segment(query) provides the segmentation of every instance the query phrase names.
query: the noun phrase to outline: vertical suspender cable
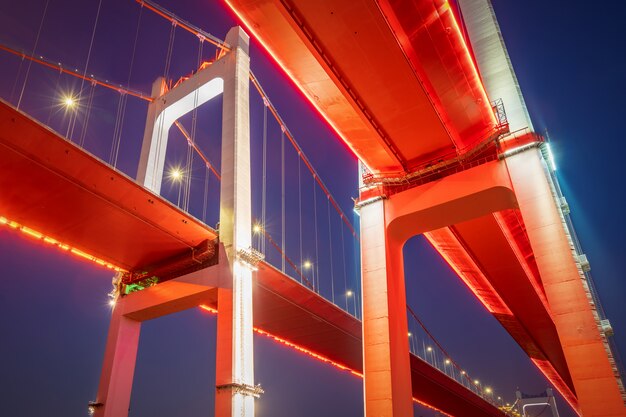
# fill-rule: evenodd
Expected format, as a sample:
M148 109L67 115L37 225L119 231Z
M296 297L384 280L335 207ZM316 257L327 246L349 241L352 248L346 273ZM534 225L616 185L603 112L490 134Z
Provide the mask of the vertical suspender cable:
M206 216L208 201L209 179L210 175L210 171L208 165L205 164L205 173L204 190L203 201L202 220L205 224L206 222Z
M266 196L267 174L267 111L268 103L264 96L263 98L264 105L263 112L263 128L262 171L262 203L261 228L265 229L266 225ZM262 232L261 251L266 256L266 241L265 234Z
M342 254L343 273L344 277L344 297L346 301L346 311L348 311L348 300L347 293L348 289L347 284L347 275L346 264L345 249L344 226L342 222L341 224L341 232ZM354 292L352 296L356 298L356 293L355 294ZM355 317L356 315L356 307L355 309Z
M61 65L59 63L59 73L56 80L54 92L57 93L59 89L59 86L62 73L63 74ZM52 115L55 106L51 106L50 109L46 123L46 125L49 125ZM13 91L12 89L11 97L11 101L12 101L13 95ZM22 62L23 60L25 58L22 58ZM21 69L21 65L20 63L20 67ZM17 78L16 81L17 83ZM15 84L14 87L15 89Z
M316 186L316 173L313 176L313 189L314 211L314 219L315 241L315 251L316 261L314 271L317 270L317 284L316 286L318 294L320 290L319 287L319 261L318 238L318 232L317 209ZM314 281L315 283L315 278Z
M21 56L20 64L19 64L17 73L11 90L9 102L13 102L13 99L16 87L21 73L21 69L23 65L25 57L24 53ZM57 89L55 89L55 93L58 88L58 79L57 81ZM29 59L29 63L32 62ZM50 113L51 115L52 110L52 108ZM59 77L61 73L60 71L59 75Z
M189 208L192 179L194 152L193 145L195 145L195 141L197 126L197 118L199 94L199 90L197 88L194 93L194 107L192 111L192 122L190 138L191 142L190 146L188 146L187 169L188 174L186 178L185 187L186 185L185 193L184 210L188 212ZM203 38L199 38L198 55L196 65L198 69L201 64L202 60L204 40Z
M171 59L175 37L176 21L172 21L168 44L168 50L167 48L163 78L167 84L168 81ZM159 117L156 152L156 161L160 160L161 151L166 152L160 148L162 148L162 141L164 126L164 122L166 110L163 110ZM158 164L154 164L153 171L153 178L157 178L158 174ZM179 192L178 205L180 202L180 189L181 185L179 183ZM151 184L152 186L157 184Z
M123 97L123 102L121 111L120 118L119 126L117 130L117 138L115 138L115 149L114 153L112 157L112 166L116 168L118 159L125 116L126 105L127 103L128 97L125 93L121 93ZM137 25L134 40L129 69L129 72L126 85L129 89L133 70L137 44L141 21L143 6L140 9L137 21Z
M282 234L281 239L282 261L282 272L285 273L285 235L286 237L285 228L285 164L284 128L281 124L281 218L282 226L281 230Z
M80 103L82 92L87 71L90 60L93 44L101 10L102 0L99 0L96 16L93 28L89 47L86 61L85 66L83 72L83 76L78 93L77 102ZM77 117L77 113L76 111L72 124L69 134L68 138L70 141L73 134Z
M79 146L83 148L88 126L88 125L93 104L93 101L95 92L95 88L96 84L92 81L89 95L88 100L86 107L86 112L85 119L83 124L79 141Z
M334 289L334 275L333 260L332 237L331 223L330 210L330 198L327 198L328 223L329 237L329 244L330 264L331 286L331 299L334 305L335 302Z
M112 143L110 153L109 160L109 164L115 166L117 156L117 152L119 148L119 137L122 115L124 110L125 94L120 92L117 110L115 123Z
M36 37L34 46L31 55L31 59L35 55L44 22L46 16L49 3L49 0L46 0L46 2L40 23ZM31 66L33 61L29 59L29 62L19 97L16 107L19 110L23 96L24 91L27 83Z
M298 160L298 187L299 209L299 238L300 260L300 268L302 268L303 262L302 233L302 206L301 183L301 158L299 157ZM300 156L300 152L298 152L298 157ZM302 276L301 278L301 284L302 282Z

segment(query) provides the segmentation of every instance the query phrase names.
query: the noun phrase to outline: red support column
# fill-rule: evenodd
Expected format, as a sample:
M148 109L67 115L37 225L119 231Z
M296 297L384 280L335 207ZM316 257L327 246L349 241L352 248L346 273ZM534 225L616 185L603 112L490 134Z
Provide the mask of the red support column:
M123 306L119 302L113 310L106 347L101 376L94 415L98 417L126 417L128 414L140 332L141 323L123 316Z
M551 312L574 384L583 417L593 417L626 416L626 412L611 365L576 263L564 229L561 216L556 206L545 168L538 149L534 148L505 159L545 290Z
M379 200L361 207L361 235L363 322L364 393L365 411L366 417L401 417L413 415L405 289L403 271L402 243L391 240L387 234L385 219L385 200Z

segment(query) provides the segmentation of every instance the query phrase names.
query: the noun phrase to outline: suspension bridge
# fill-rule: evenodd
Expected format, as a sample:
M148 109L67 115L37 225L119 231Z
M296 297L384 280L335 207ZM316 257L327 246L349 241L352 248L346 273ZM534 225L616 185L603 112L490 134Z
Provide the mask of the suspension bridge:
M624 389L609 322L600 307L587 262L574 232L546 139L534 131L488 0L386 2L226 1L243 26L230 29L224 41L148 0L137 0L138 16L126 82L100 78L90 64L102 1L98 6L84 68L73 68L37 52L50 1L46 1L33 49L3 43L0 49L17 64L17 74L9 94L0 105L0 208L0 223L8 229L111 270L115 277L111 294L112 317L97 397L88 406L95 416L128 415L141 322L197 307L218 316L215 415L254 415L254 401L263 396L263 388L255 383L252 338L255 332L364 379L365 415L411 416L413 401L450 416L497 416L525 414L521 400L507 404L495 387L484 386L447 352L406 302L401 247L411 237L422 233L479 300L504 327L573 409L581 416L626 416ZM354 207L361 225L355 226L312 163L250 68L249 35L257 39L360 161L359 195ZM170 24L164 66L149 92L131 86L142 21L149 16ZM54 76L55 89L73 79L79 86L52 104L48 95L30 93L36 67ZM176 38L184 33L197 43L197 57L183 76L172 71ZM144 132L127 133L129 117L146 120ZM100 131L113 120L110 139ZM213 128L205 133L198 125L206 120ZM97 119L109 105L109 120Z

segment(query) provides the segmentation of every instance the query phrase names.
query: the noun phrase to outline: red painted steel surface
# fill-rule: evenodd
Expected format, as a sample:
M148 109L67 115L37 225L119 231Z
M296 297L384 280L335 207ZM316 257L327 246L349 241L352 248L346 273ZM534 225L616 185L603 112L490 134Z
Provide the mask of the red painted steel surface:
M457 156L491 135L495 126L495 118L452 12L446 2L425 0L384 2L369 0L340 1L335 0L226 0L252 33L263 45L355 153L375 173L403 173L446 158Z
M263 263L256 274L257 285L254 291L254 323L256 327L325 357L358 373L362 373L361 322L315 293L296 282L271 266ZM411 356L411 366L412 388L414 398L452 415L472 417L487 416L505 416L502 412L478 396L417 357Z
M503 212L498 212L428 233L427 237L435 248L445 253L446 260L463 279L472 291L509 333L559 391L575 406L577 402L574 392L574 388L557 332L542 288L533 285L534 279L531 272L537 267L533 260L528 263L518 258L514 245L527 239L525 233L516 240L509 237L495 218Z
M134 270L180 254L184 254L204 240L217 238L216 232L138 184L132 179L119 172L42 125L4 103L0 103L0 215L126 270Z
M148 191L130 179L33 120L2 103L0 112L0 214L56 239L121 267L129 269L152 263L188 249L205 239L215 239L215 232ZM361 324L358 320L267 264L261 264L257 277L254 302L256 327L325 357L356 372L362 371ZM447 412L464 408L466 416L503 416L500 411L420 360L412 358L412 374L415 398ZM441 393L454 393L452 397Z

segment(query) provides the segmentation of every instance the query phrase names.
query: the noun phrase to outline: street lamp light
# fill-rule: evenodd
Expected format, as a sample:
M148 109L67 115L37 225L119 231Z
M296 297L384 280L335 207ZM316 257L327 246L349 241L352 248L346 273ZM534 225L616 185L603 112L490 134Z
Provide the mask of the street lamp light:
M63 99L63 105L68 109L73 109L76 105L76 100L71 96L64 96Z
M77 106L78 102L71 94L67 94L62 96L61 101L61 106L65 107L65 113L70 112L66 134L65 137L69 137L71 130L75 120L76 114L75 110Z
M178 183L179 184L178 191L178 195L177 206L180 206L180 201L182 186L183 172L180 168L176 167L172 169L171 168L169 175L170 179L174 182Z
M315 270L312 262L308 260L305 260L302 264L302 266L303 270L307 270L311 269L311 276L313 283L313 290L316 291L317 284L316 286ZM320 288L317 288L318 292Z
M348 298L352 297L353 298L354 310L354 316L357 317L356 297L353 291L351 290L347 290L346 293L346 309L349 313L348 304Z

